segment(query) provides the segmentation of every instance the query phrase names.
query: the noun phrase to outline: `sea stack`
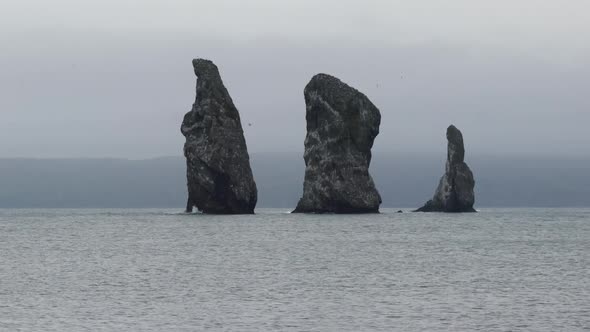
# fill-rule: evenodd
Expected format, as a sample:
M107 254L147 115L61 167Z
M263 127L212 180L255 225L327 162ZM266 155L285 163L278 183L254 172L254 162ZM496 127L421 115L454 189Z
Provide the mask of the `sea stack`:
M465 152L462 133L454 126L452 125L447 128L448 153L445 173L441 179L437 189L432 200L430 200L422 207L415 211L420 212L477 212L473 207L474 203L474 187L475 183L473 175L467 164L464 161Z
M190 112L185 115L181 128L182 133L185 137L184 154L187 161L187 174L188 196L186 211L191 213L195 205L203 213L218 214L253 214L257 199L257 190L250 165L248 152L238 111L222 81L217 67L213 62L203 59L194 59L193 63L194 71L197 77L196 94L196 99Z
M312 78L304 90L306 106L307 136L306 134L304 158L306 166L303 195L294 211L296 213L378 213L381 198L368 171L371 159L371 150L374 140L378 134L381 118L378 108L363 94L334 77L324 74L318 74Z

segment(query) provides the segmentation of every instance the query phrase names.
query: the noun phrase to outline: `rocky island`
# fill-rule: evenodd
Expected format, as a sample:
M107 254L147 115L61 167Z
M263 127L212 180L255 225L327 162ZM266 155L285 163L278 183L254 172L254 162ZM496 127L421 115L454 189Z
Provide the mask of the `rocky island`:
M318 74L312 78L304 90L306 106L307 136L306 134L304 158L306 166L303 193L293 213L378 213L381 202L381 198L368 171L371 160L371 149L379 130L381 115L376 106L363 94L334 77L326 74Z
M196 58L193 62L194 71L197 77L196 98L191 110L184 117L181 128L182 133L186 139L184 150L187 166L187 175L188 197L186 208L186 212L192 212L194 206L204 213L217 214L253 214L257 200L257 188L253 177L239 113L222 81L217 67L212 61Z
M473 207L474 203L474 187L475 183L473 175L469 167L464 161L465 152L462 133L454 126L450 125L447 130L448 149L446 167L446 171L440 181L433 198L415 212L477 212Z

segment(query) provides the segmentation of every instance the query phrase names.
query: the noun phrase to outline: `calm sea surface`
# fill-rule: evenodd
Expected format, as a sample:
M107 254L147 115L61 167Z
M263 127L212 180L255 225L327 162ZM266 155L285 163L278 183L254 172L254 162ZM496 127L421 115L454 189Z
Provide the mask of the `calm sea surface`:
M590 209L484 209L481 213L460 215L397 213L388 209L379 215L291 215L282 210L261 210L255 216L215 216L178 214L176 210L0 210L0 330L7 331L315 331L590 331Z

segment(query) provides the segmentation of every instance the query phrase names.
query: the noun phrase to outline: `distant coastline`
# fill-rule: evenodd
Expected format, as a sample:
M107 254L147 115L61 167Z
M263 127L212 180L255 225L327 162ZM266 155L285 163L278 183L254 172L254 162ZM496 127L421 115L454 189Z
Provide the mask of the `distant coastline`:
M140 160L76 158L60 159L0 158L0 208L184 208L183 202L186 198L185 160L182 156ZM496 207L590 207L590 178L586 177L590 165L590 159L559 157L548 157L480 156L471 154L466 158L470 166L478 175L476 190L478 208ZM425 197L429 197L444 165L444 154L430 154L386 153L381 151L375 154L371 166L371 172L383 197L382 208L397 207L416 207L423 203ZM304 163L300 153L255 153L251 154L254 176L260 188L258 208L292 208L300 195Z

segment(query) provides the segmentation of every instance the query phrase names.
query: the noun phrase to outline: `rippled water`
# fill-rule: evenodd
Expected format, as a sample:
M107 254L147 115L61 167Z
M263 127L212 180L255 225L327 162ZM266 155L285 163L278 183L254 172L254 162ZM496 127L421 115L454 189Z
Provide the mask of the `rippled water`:
M0 210L0 330L73 331L89 330L194 331L204 330L243 331L577 331L590 329L590 209L489 209L477 214L452 215L434 214L397 214L389 210L379 215L290 215L277 210L263 210L254 216L224 216L184 215L168 210Z

